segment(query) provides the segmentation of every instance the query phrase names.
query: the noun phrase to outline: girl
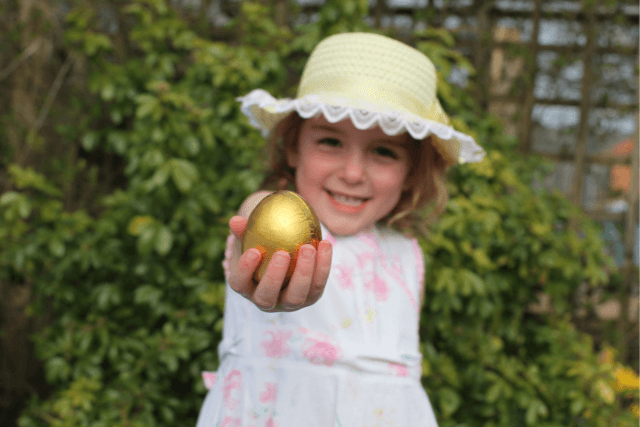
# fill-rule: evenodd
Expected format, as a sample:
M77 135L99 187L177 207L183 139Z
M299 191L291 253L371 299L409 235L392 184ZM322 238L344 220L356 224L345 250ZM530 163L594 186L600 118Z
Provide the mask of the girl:
M227 284L223 339L219 346L220 366L217 373L202 373L209 390L200 413L197 427L261 426L299 427L438 426L431 405L422 385L418 327L423 294L424 260L416 239L407 233L414 228L427 231L418 213L434 200L436 208L426 224L444 211L448 198L445 182L446 169L457 162L480 162L485 152L468 136L452 129L436 97L436 71L430 60L420 52L388 37L366 33L343 33L326 38L313 51L305 67L295 99L277 100L261 89L242 97L242 110L265 136L271 136L271 172L261 188L275 182L278 190L290 188L302 196L316 212L324 237L317 250L311 245L301 246L297 265L288 287L281 289L290 259L285 251L276 252L259 284L251 279L261 254L255 247L240 254L241 239L251 210L272 191L260 191L248 197L230 223L231 233L224 262Z

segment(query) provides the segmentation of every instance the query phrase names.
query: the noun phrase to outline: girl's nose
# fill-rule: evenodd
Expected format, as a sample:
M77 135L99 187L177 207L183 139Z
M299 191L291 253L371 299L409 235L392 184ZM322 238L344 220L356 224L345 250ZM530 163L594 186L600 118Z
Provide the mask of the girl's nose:
M355 183L360 182L365 180L365 170L363 158L362 153L356 153L351 153L345 160L343 167L343 174L346 181L350 183Z

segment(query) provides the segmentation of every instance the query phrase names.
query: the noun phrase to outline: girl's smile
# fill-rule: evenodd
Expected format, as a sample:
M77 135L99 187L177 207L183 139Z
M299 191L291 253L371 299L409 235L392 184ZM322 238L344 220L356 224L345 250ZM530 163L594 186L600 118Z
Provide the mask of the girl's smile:
M362 130L356 129L349 118L337 123L330 123L324 117L318 116L304 121L300 128L297 151L287 153L288 164L295 169L296 191L309 202L324 225L334 235L351 235L371 229L377 221L383 218L393 210L400 199L403 190L407 190L406 180L410 167L410 157L406 147L407 133L388 137L379 127Z

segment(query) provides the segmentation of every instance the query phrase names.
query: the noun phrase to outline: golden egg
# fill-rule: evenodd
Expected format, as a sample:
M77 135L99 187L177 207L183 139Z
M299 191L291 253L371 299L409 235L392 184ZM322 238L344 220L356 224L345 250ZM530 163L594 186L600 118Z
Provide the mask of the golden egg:
M305 244L311 244L317 249L322 237L320 222L311 206L300 196L294 192L283 190L271 194L263 199L253 210L248 219L247 224L242 240L242 253L251 248L256 248L262 253L262 258L254 273L254 279L259 282L266 270L269 261L276 251L283 250L289 253L291 260L284 283L286 287L295 269L299 248Z

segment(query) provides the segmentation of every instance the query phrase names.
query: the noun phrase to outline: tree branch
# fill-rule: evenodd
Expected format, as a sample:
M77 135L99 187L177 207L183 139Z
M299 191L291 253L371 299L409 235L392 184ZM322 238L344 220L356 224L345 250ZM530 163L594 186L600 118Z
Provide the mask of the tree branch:
M41 111L36 121L36 125L35 126L36 130L40 129L44 123L49 110L64 80L64 78L68 72L75 58L70 53L62 66L59 71L48 93Z
M4 80L7 77L24 61L34 54L40 47L41 43L41 38L37 38L16 58L7 66L4 70L0 71L0 81Z

